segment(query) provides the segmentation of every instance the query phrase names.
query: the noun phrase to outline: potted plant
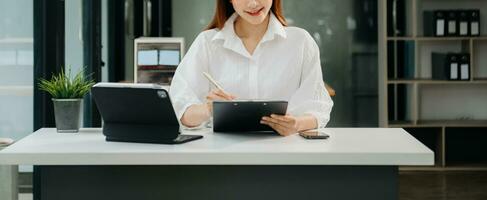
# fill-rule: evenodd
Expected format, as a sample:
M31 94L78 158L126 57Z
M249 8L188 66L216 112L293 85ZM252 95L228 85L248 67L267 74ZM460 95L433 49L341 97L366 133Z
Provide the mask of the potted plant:
M47 92L52 96L53 105L54 105L55 120L57 132L70 133L75 133L79 131L81 115L81 108L84 95L89 92L91 88L95 83L91 78L84 77L84 69L80 70L74 77L71 77L71 70L69 69L67 75L62 69L59 74L55 75L54 74L50 80L40 79L38 85L40 90Z

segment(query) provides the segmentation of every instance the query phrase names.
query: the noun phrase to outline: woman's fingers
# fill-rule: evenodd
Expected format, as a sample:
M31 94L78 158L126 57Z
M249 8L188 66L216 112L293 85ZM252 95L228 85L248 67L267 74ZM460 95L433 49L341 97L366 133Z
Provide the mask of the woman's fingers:
M297 123L296 118L290 115L276 115L274 114L269 117L265 116L262 118L261 123L269 126L275 130L280 134L284 136L290 135L295 133L298 132Z
M209 101L221 100L225 100L224 98L215 94L211 93L205 98Z
M213 93L211 93L205 98L209 101L224 100L229 100L226 98Z
M261 120L261 123L269 126L275 130L280 134L286 136L292 134L296 132L295 129L284 126L284 124L280 123L277 121L268 120L270 119L269 118Z
M231 100L235 99L235 96L234 96L230 94L225 92L225 91L218 89L212 91L214 92L214 93L219 96L225 99L226 100Z
M289 115L280 115L272 114L270 117L274 119L276 119L283 122L294 124L296 122L295 118Z
M214 90L213 89L207 97L208 100L232 100L236 98L235 96L227 93L221 90L217 89Z
M213 90L206 96L207 102L207 106L210 113L214 112L213 111L212 104L213 101L220 100L232 100L236 98L235 96L228 94L218 89L214 90Z
M278 124L286 128L290 129L294 128L295 124L291 121L286 121L282 120L272 117L266 117L266 116L262 118L262 120L271 122L277 124Z
M261 123L265 125L267 125L273 129L281 135L285 136L286 135L288 134L285 134L286 130L285 128L275 123L268 121L262 120Z

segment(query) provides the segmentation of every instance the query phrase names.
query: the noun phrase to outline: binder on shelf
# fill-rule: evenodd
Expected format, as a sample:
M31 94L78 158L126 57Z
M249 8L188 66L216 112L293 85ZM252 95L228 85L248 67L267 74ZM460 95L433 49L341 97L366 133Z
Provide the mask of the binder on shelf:
M409 99L411 98L411 92L410 88L408 91L408 86L404 84L400 84L396 85L389 85L388 88L388 102L392 102L388 104L389 108L390 111L388 115L390 121L409 121L411 120L410 113L408 112L410 109Z
M406 22L406 1L409 1L407 0L393 0L389 3L387 3L387 9L388 11L387 16L388 30L388 36L405 36L407 35Z
M461 54L460 61L460 80L470 80L470 54Z
M447 80L449 79L448 76L446 69L447 69L447 54L445 53L438 53L434 52L431 54L432 60L432 79L435 80Z
M404 67L407 58L406 54L407 54L405 47L405 43L408 41L398 41L396 44L396 54L395 73L395 78L404 78L404 73L405 65Z
M447 13L447 35L450 36L457 36L458 34L458 24L457 11L453 10L444 11Z
M438 11L434 11L435 30L435 36L445 36L446 24L446 17L445 12L441 10L436 10Z
M447 55L448 65L447 63L448 69L447 67L448 75L448 79L451 80L458 80L459 76L459 59L457 54L450 53Z
M414 78L415 74L414 69L415 52L414 51L415 47L415 43L412 41L398 41L392 45L394 52L391 56L395 58L389 60L393 61L389 64L395 68L390 68L393 73L390 77L397 79L410 79Z
M398 42L394 41L388 41L387 44L387 58L388 56L387 63L387 76L389 79L393 79L398 78L395 76L396 64L396 52L397 54L396 46Z
M404 60L404 77L402 78L409 79L414 79L415 75L415 62L414 64L415 56L415 43L411 41L406 41L404 44L404 53L405 51Z
M469 10L468 12L470 24L470 34L473 36L480 36L480 10Z
M469 20L468 11L464 10L460 10L458 14L459 24L459 36L468 36L469 34Z
M428 37L435 36L435 27L434 12L432 11L424 11L423 14L423 35Z

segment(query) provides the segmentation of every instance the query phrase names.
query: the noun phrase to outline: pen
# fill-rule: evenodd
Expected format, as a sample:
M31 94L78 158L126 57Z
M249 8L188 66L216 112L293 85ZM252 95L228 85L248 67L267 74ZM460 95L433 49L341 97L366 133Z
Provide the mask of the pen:
M220 90L224 91L224 90L211 76L211 75L205 72L203 72L203 74L214 86Z

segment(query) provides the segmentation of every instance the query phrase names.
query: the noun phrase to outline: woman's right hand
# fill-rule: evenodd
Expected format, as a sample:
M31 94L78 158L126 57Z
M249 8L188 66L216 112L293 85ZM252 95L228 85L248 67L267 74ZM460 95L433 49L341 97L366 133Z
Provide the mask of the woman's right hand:
M210 115L211 115L213 111L213 106L212 108L213 102L213 101L218 100L233 100L237 97L224 91L219 89L215 89L211 91L210 92L206 97L207 101L207 107Z
M213 110L212 106L212 102L216 100L232 100L236 98L236 97L221 90L216 89L214 90L213 90L207 95L206 100L207 98L207 103L199 104L195 104L191 106L186 110L181 119L181 123L185 126L190 127L195 127L199 126L204 122L208 120L212 115Z

